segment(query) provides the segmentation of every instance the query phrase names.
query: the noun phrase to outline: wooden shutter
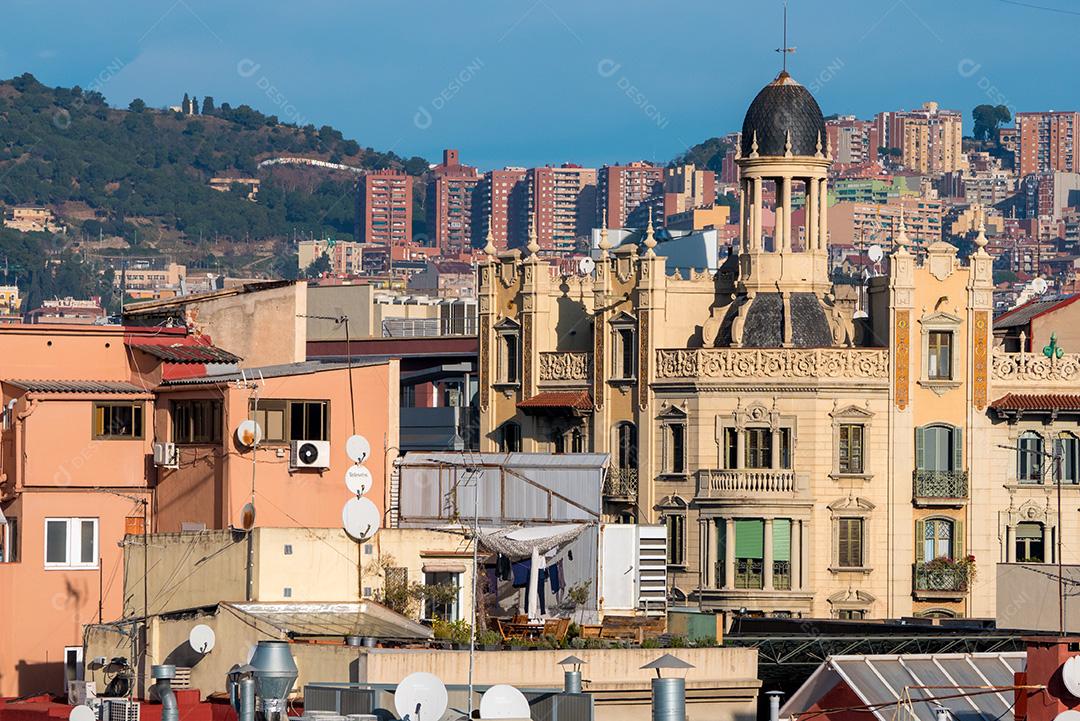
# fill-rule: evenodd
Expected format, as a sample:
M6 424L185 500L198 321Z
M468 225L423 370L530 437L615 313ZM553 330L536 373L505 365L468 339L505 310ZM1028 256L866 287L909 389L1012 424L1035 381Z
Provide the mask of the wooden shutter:
M922 426L915 429L915 464L917 469L925 469L925 430Z
M954 559L959 559L963 558L965 554L964 549L964 534L963 521L953 521L953 555Z
M925 560L925 533L926 529L924 520L917 520L915 526L915 557L916 563L923 563Z
M963 433L962 428L954 427L951 434L952 446L952 471L959 471L963 469Z
M862 558L862 518L840 518L838 522L838 565L842 567L858 567L864 565Z

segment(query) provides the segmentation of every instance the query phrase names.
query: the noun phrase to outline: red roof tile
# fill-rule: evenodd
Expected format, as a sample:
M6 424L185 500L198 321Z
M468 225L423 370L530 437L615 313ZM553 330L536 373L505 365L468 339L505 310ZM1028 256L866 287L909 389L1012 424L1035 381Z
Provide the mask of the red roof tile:
M580 411L593 411L593 401L588 391L582 390L574 391L550 391L542 392L517 404L519 408L528 409L551 409L568 408Z
M1033 410L1051 410L1080 411L1080 395L1068 394L1014 394L1010 393L996 400L989 405L996 410L1010 410L1014 411Z

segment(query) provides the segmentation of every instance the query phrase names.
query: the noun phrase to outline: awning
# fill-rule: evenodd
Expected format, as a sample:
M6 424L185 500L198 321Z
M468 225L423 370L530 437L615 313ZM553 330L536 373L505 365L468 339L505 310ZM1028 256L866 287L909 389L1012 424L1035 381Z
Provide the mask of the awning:
M148 394L153 390L128 382L108 381L70 380L9 380L8 383L17 388L34 393L69 393L97 395L112 394Z
M422 569L424 573L464 573L467 567L462 563L456 561L442 560L426 560L423 564Z
M1007 414L1021 413L1026 411L1037 412L1057 412L1080 413L1080 395L1070 394L1018 394L1010 393L992 402L989 407L999 412Z
M592 414L594 406L590 393L584 389L574 391L547 391L539 393L518 403L517 407L528 413L533 414L569 413L575 415Z
M222 605L255 621L263 622L290 637L335 637L358 636L392 639L427 639L433 636L429 628L377 603L366 601L362 602L328 603L226 603Z
M176 363L195 363L200 364L215 363L234 364L239 362L241 358L229 352L211 345L188 343L179 343L171 345L151 344L128 344L132 348L147 353L167 362Z

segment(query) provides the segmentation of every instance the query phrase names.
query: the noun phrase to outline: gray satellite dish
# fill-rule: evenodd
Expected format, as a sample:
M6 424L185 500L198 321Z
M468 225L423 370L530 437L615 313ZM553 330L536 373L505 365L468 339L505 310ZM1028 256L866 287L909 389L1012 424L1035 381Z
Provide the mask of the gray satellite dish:
M344 529L352 538L362 541L371 538L379 530L381 517L378 509L370 499L364 497L350 498L345 504L342 513L342 524Z
M72 708L69 713L69 721L96 721L97 715L93 709L86 705L79 705Z
M245 420L237 426L236 434L238 443L249 448L258 444L262 439L262 431L258 424L253 420Z
M370 444L366 438L361 435L351 435L346 442L346 453L348 457L356 463L362 463L369 457L371 450Z
M1031 282L1032 291L1037 294L1045 293L1049 286L1048 282L1044 278L1038 277Z
M370 470L363 466L359 465L353 465L346 470L345 477L345 484L349 491L358 496L363 496L372 488L373 479Z
M1071 695L1076 698L1080 698L1080 657L1074 656L1066 660L1061 670L1062 680L1066 688Z
M879 245L876 244L869 247L867 254L870 260L875 263L880 262L883 257L883 248Z
M499 684L492 687L485 692L481 698L479 710L481 719L531 719L529 703L521 691L511 685Z
M196 651L201 654L205 654L211 651L214 647L216 639L214 631L207 624L198 624L192 628L189 634L189 645Z
M590 257L584 257L579 260L578 265L578 270L581 275L588 275L592 273L595 268L595 261Z
M242 530L250 530L254 526L256 515L255 505L250 502L244 505L241 510L241 526Z
M394 695L394 706L401 721L439 721L448 708L448 694L445 686L439 678L432 674L424 672L415 672L403 679L398 685Z

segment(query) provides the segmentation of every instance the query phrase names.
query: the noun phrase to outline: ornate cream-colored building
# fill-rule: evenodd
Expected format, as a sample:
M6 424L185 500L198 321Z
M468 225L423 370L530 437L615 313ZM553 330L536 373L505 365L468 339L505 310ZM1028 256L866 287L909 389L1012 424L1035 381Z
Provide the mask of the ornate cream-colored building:
M888 276L870 279L864 312L834 296L827 269L826 175L830 163L822 114L810 93L783 72L756 96L745 117L740 151L742 239L717 272L667 273L650 224L641 244L611 248L603 233L595 266L588 274L560 275L538 255L538 245L498 256L490 242L479 280L481 450L611 453L604 506L609 519L667 524L670 598L722 612L844 618L951 615L988 616L994 613L994 565L1032 547L1034 522L1047 549L1053 544L1047 486L1017 482L1022 467L996 443L1015 444L1032 428L1049 444L1053 430L1025 412L996 407L993 400L1006 392L1027 393L1035 375L1045 391L1061 384L1062 362L992 351L992 262L980 233L976 252L963 264L950 243L931 243L922 262L908 250L903 225ZM775 185L776 237L766 237L762 222L763 184ZM806 193L804 227L792 226L792 192Z

